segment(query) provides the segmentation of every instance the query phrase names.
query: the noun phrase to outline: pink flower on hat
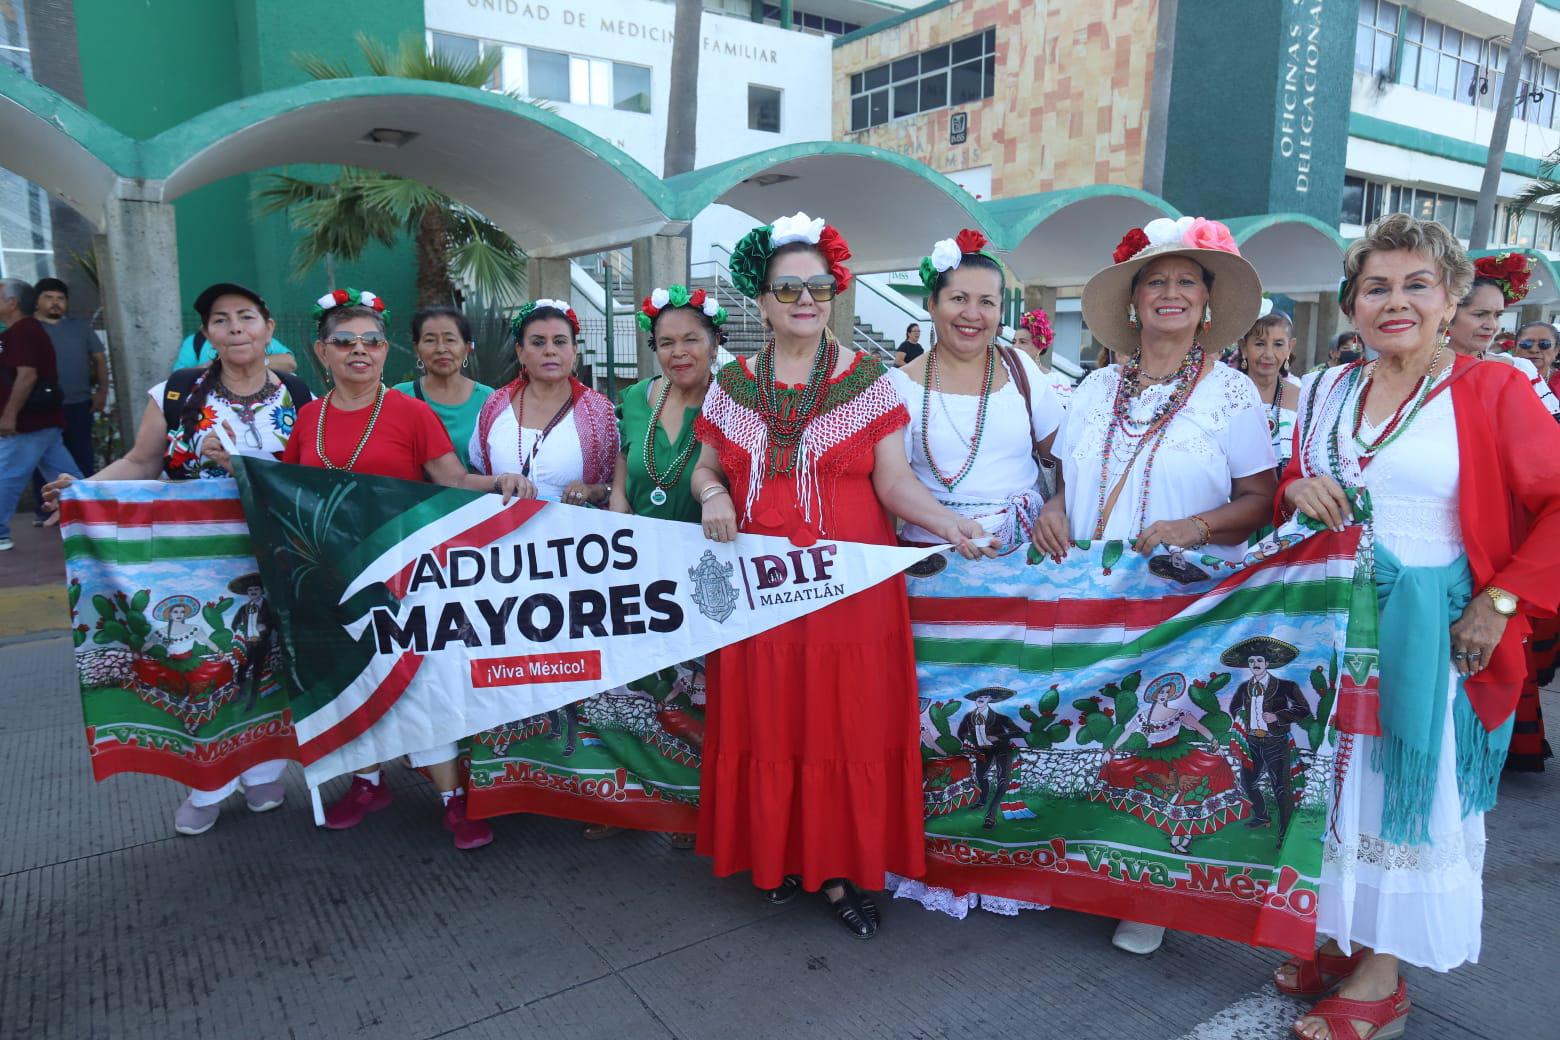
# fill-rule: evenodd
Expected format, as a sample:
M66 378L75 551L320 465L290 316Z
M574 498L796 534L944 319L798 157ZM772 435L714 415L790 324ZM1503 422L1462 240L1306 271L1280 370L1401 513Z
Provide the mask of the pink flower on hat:
M1239 250L1231 232L1226 225L1218 221L1198 217L1193 219L1183 235L1183 241L1188 247L1223 251L1239 255Z

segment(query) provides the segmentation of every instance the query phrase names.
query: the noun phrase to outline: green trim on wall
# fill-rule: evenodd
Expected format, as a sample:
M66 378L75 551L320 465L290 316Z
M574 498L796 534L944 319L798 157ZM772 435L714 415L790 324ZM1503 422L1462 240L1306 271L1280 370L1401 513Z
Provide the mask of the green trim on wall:
M992 236L1001 250L1015 250L1044 221L1066 207L1085 200L1103 197L1116 197L1137 200L1159 210L1162 216L1177 219L1183 214L1163 199L1143 190L1125 186L1104 184L1079 187L986 201L979 204L997 233Z
M1238 245L1242 246L1259 232L1278 225L1299 225L1311 228L1329 240L1342 251L1347 248L1348 242L1336 228L1306 214L1296 213L1281 213L1233 218L1225 221Z
M945 7L950 6L955 0L931 0L931 2L889 17L851 32L834 38L833 47L837 49L847 44L912 20Z
M1448 136L1392 122L1355 112L1350 114L1349 127L1350 135L1361 139L1403 148L1407 150L1482 167L1487 160L1488 152L1487 147ZM1540 160L1508 151L1502 165L1504 171L1527 177L1538 177Z
M69 139L114 173L129 177L141 176L139 142L49 88L18 72L9 65L0 65L0 97L12 102Z

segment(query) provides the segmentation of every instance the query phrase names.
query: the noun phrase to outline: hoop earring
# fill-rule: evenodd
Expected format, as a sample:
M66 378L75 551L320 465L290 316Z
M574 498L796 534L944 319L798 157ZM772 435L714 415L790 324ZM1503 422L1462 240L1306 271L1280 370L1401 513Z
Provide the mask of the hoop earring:
M420 372L426 372L426 367L422 359L419 357L415 363L415 368Z
M1127 320L1129 327L1136 330L1140 330L1142 326L1134 304L1129 302Z
M468 367L470 360L470 355L468 354L466 358L462 360L461 367L462 369L466 369Z

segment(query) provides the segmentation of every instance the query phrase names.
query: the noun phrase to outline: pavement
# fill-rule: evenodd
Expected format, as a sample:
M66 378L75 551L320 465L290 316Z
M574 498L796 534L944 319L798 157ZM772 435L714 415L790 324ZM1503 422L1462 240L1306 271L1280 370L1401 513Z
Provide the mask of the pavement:
M17 551L1 554L0 637L0 998L0 1038L325 1038L657 1040L1079 1037L1155 1040L1279 1040L1301 1008L1263 984L1278 955L1224 941L1173 933L1155 956L1136 959L1109 946L1113 921L1059 910L1007 918L979 912L962 922L903 903L886 905L884 931L871 943L856 942L829 919L816 896L773 909L742 879L713 879L707 861L646 833L587 843L578 824L527 815L496 820L496 843L477 852L457 853L438 824L437 797L415 773L392 769L395 803L350 833L315 830L300 773L290 771L288 804L271 814L250 815L236 795L213 830L197 839L174 835L171 816L183 793L161 778L122 775L96 785L90 778L64 614L58 536L19 519ZM1560 1037L1560 992L1553 969L1560 950L1560 764L1541 775L1507 776L1489 826L1482 963L1444 975L1408 968L1412 1040L1498 1040ZM1560 720L1560 694L1548 694L1548 717Z

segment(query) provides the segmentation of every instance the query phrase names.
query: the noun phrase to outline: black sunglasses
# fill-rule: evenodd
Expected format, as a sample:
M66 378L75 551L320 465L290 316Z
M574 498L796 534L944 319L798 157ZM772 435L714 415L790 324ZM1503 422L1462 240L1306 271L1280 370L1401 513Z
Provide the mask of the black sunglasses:
M387 338L381 333L374 331L355 334L341 332L333 333L325 342L330 346L344 350L350 350L360 341L365 348L372 349L383 345L388 342Z
M1546 351L1555 347L1555 341L1548 339L1536 340L1524 339L1517 342L1517 346L1524 350L1531 350Z
M804 280L792 277L783 277L762 287L762 292L769 292L781 303L790 304L798 301L804 288L814 302L827 302L833 299L836 293L836 283L833 276L821 276Z

